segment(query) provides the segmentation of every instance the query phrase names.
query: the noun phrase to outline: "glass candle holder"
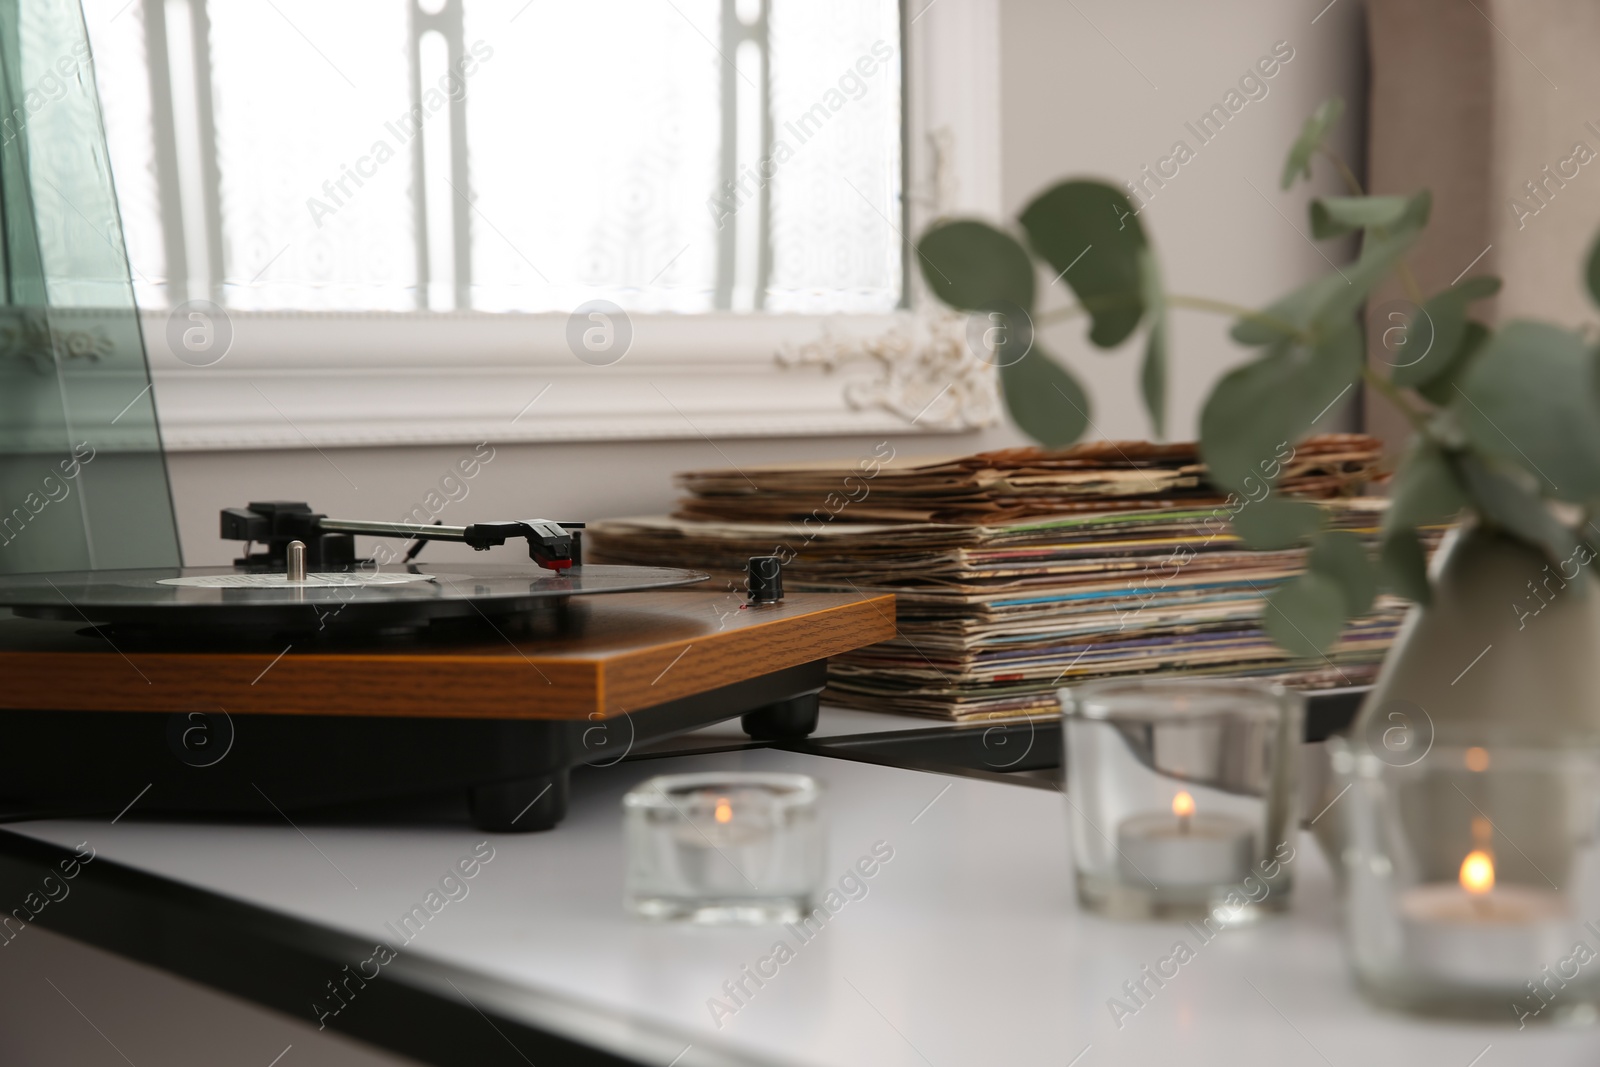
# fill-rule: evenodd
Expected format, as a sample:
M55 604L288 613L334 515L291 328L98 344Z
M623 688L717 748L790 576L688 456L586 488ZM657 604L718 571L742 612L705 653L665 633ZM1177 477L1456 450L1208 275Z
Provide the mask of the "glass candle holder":
M1085 908L1117 918L1203 919L1210 925L1238 924L1287 906L1297 823L1299 757L1304 715L1304 699L1292 690L1244 682L1133 679L1090 684L1060 691L1064 708L1065 778L1078 898Z
M1593 1020L1600 1016L1600 751L1506 746L1454 748L1436 745L1417 761L1401 765L1358 743L1335 739L1333 769L1350 787L1340 806L1345 829L1345 930L1350 960L1359 988L1378 1005L1424 1014L1510 1021Z
M630 911L645 918L706 923L776 923L797 921L814 910L816 893L823 879L825 832L818 810L819 785L809 776L777 773L732 772L673 775L652 778L628 793L623 800L627 857L625 904Z

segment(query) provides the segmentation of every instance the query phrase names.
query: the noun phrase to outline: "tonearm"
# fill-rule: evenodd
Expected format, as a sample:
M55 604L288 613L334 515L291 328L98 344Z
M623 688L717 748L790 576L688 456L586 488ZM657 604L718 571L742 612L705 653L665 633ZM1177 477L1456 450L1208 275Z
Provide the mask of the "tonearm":
M530 558L542 568L561 571L581 562L581 523L563 523L542 519L493 521L462 526L428 525L414 523L333 519L314 511L304 502L252 502L245 508L228 508L221 511L221 536L225 539L264 544L267 551L246 556L237 563L278 567L287 565L288 545L295 540L306 544L306 562L313 568L356 563L354 535L409 538L418 541L406 558L411 558L427 541L455 541L482 551L518 538L526 538Z

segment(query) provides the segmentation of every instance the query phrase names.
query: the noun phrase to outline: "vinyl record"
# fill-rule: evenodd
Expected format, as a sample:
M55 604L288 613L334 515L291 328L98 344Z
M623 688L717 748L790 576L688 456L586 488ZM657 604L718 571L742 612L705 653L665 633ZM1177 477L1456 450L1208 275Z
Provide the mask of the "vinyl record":
M434 619L476 614L491 617L522 613L570 596L639 591L688 585L707 579L707 574L685 569L583 564L558 573L533 565L468 565L440 563L377 571L361 567L314 571L302 582L290 582L285 573L236 567L115 570L0 576L0 605L23 617L89 623L194 629L216 627L280 630L378 629L424 625Z

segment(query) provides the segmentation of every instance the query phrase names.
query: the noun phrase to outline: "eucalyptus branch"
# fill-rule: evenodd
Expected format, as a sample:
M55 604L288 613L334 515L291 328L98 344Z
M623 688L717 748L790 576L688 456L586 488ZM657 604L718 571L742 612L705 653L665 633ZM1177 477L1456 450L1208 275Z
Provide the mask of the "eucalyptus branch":
M1335 166L1346 186L1352 196L1360 197L1365 195L1362 185L1351 169L1337 152L1327 146L1325 141L1318 146L1318 151L1328 158Z
M1325 141L1317 149L1334 164L1351 195L1359 197L1365 195L1364 189L1352 170L1339 154L1328 146ZM1425 296L1417 280L1408 263L1403 260L1395 267L1395 273L1406 292L1408 299L1419 305L1425 302Z
M1164 299L1169 306L1216 313L1257 322L1301 340L1308 340L1304 331L1285 321L1244 306L1210 298L1168 293ZM1075 304L1040 313L1034 317L1035 324L1048 324L1068 320L1091 312L1085 304Z
M1395 272L1407 294L1408 299L1419 306L1425 302L1426 298L1419 284L1408 263L1403 259L1395 266Z
M1075 304L1036 314L1033 318L1035 325L1046 324L1072 319L1088 313L1087 309L1081 304Z
M1308 339L1304 331L1285 321L1250 308L1220 300L1179 294L1168 294L1165 299L1170 306L1212 312L1250 320L1291 335L1302 340Z
M1369 366L1363 366L1362 375L1364 381L1382 395L1403 415L1417 432L1426 436L1431 436L1425 416L1411 405L1397 386Z

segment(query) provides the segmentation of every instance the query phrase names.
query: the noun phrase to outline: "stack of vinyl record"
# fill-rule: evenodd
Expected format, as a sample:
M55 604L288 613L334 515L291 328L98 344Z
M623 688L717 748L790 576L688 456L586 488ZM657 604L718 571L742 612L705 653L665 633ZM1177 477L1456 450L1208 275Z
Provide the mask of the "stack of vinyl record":
M827 698L835 703L956 719L1017 715L1055 708L1057 687L1099 677L1184 674L1263 677L1309 688L1370 682L1398 627L1404 604L1382 597L1370 614L1354 620L1326 656L1295 659L1276 647L1259 629L1264 597L1304 568L1304 550L1260 551L1245 548L1232 534L1229 517L1259 501L1219 493L1207 484L1193 444L1102 442L1054 452L1018 449L939 461L911 461L882 453L853 464L695 472L679 476L689 493L676 516L610 521L591 525L587 537L589 558L611 562L690 565L736 580L751 555L779 555L790 588L892 591L898 595L898 638L833 660ZM1359 435L1326 435L1281 451L1275 491L1320 501L1329 523L1375 542L1385 501L1355 494L1376 472L1381 444Z

